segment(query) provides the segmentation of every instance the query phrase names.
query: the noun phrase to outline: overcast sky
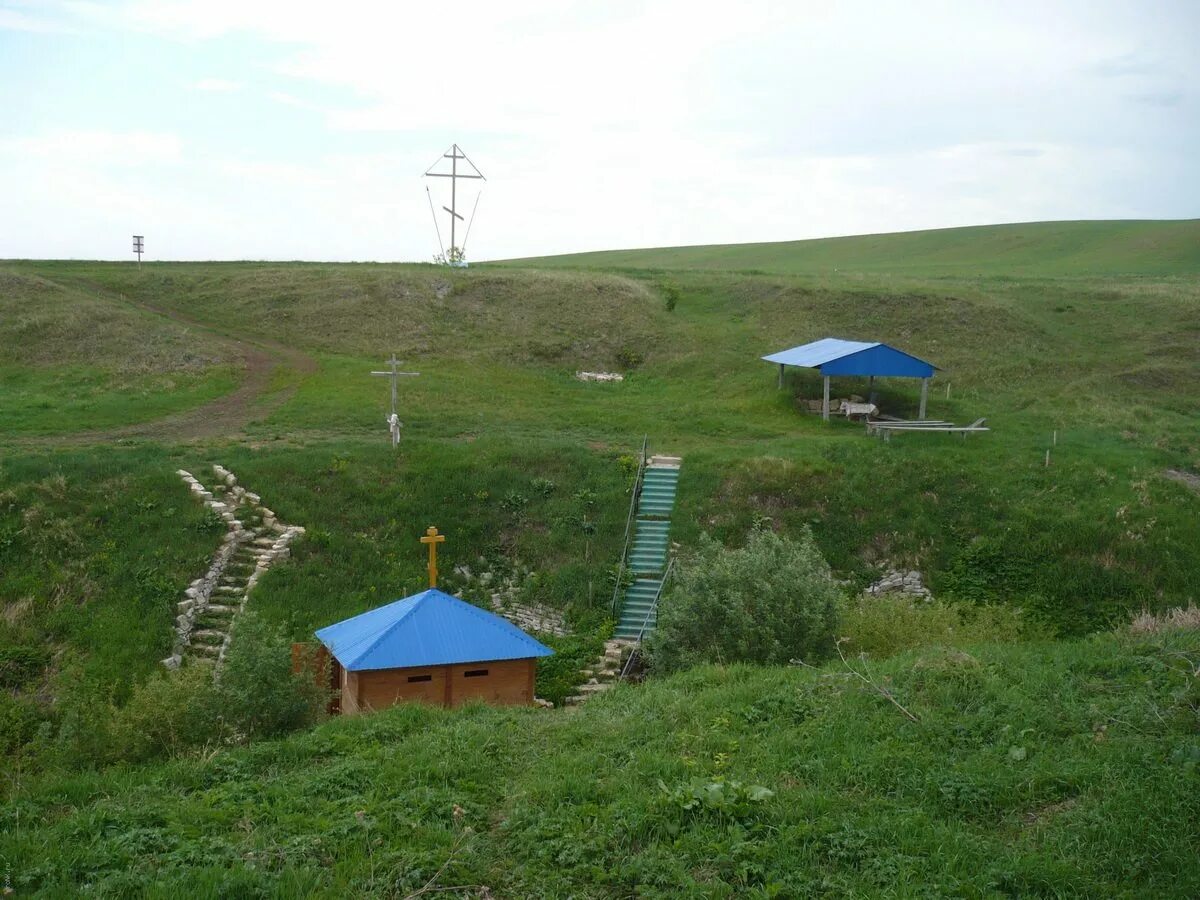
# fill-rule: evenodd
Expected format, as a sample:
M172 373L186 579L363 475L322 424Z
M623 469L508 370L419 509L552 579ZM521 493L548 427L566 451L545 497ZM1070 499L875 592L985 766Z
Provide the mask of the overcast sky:
M129 258L130 234L145 233L149 259L426 260L439 251L425 190L448 187L420 176L453 141L461 145L487 177L466 249L472 260L622 247L779 240L997 222L1085 218L1184 218L1200 216L1200 0L981 2L619 2L256 2L251 0L0 0L0 257ZM459 195L466 215L475 200L477 181Z

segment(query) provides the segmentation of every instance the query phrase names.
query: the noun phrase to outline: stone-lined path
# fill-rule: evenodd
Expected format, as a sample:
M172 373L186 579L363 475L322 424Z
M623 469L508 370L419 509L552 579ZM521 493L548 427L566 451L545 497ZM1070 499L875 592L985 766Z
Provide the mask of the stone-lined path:
M626 650L631 652L637 642L630 639L614 638L606 641L603 653L588 669L583 670L582 674L587 678L586 682L578 687L577 694L565 698L564 705L569 706L579 705L590 697L608 690L619 680L622 665L627 656Z
M169 668L179 668L185 657L221 661L229 644L232 622L244 607L249 593L264 573L277 561L290 556L290 543L305 531L304 527L281 524L271 510L263 506L260 497L240 486L235 475L220 465L213 465L215 482L211 491L189 472L179 469L178 474L189 487L193 495L224 520L227 532L205 575L191 582L177 606L175 647L171 656L162 661Z

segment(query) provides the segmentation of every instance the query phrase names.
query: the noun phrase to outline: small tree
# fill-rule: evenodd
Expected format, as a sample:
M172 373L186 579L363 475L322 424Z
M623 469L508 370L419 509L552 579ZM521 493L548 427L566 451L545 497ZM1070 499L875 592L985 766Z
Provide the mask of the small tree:
M466 259L464 250L456 246L452 246L448 252L435 255L434 260L435 264L456 267L465 264Z
M309 725L318 718L329 695L315 683L312 671L306 668L297 673L292 672L291 643L282 629L269 625L252 612L239 617L221 670L213 692L226 728L233 732L233 738L249 739L272 736Z
M672 281L667 281L661 282L661 288L665 303L665 307L668 312L673 312L680 298L682 293L679 285Z
M677 566L676 577L660 603L656 631L646 643L653 667L670 672L703 662L741 661L785 665L791 658L816 659L832 652L837 622L839 591L807 525L796 539L788 539L763 528L752 531L744 548L730 549L704 534L697 555Z

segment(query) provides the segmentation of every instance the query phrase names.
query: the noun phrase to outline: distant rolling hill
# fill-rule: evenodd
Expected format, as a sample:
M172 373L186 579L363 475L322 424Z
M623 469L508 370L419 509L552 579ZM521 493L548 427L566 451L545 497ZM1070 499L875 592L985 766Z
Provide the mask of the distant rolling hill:
M1042 222L968 227L781 242L602 251L501 261L495 264L538 267L733 270L788 274L862 272L925 275L1021 275L1044 276L1116 275L1200 275L1200 219Z

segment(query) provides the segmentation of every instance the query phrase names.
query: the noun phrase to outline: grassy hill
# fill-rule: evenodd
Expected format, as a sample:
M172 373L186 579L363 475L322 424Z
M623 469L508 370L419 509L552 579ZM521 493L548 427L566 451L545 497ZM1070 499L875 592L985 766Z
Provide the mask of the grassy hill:
M1144 896L1189 897L1200 891L1194 839L1200 824L1196 678L1200 633L1190 631L1144 638L1106 636L1079 642L1030 646L926 649L858 669L888 688L920 721L911 721L839 663L820 669L703 668L597 699L575 714L476 707L454 712L411 707L325 725L310 733L241 750L212 752L156 766L26 777L0 817L0 854L17 895L226 896L406 896L428 884L457 897Z
M601 251L504 261L498 264L543 268L696 269L719 271L756 271L780 274L887 273L908 275L1013 276L1192 275L1200 273L1200 219L1173 221L1091 221L1043 222L967 227L782 242Z
M7 400L0 407L0 433L40 432L52 433L81 428L114 426L133 420L163 416L228 393L234 388L236 363L230 346L207 335L189 334L182 324L124 302L119 294L99 297L93 289L61 283L5 266L0 268L0 390Z
M475 832L447 876L517 894L624 896L640 878L651 894L873 893L942 884L945 893L1120 893L1119 860L1135 860L1130 883L1143 892L1187 894L1197 879L1180 846L1197 814L1183 785L1195 776L1193 702L1167 651L1114 638L1078 639L1123 624L1136 610L1184 606L1200 595L1200 537L1188 475L1200 471L1195 384L1200 372L1200 281L1175 250L1109 275L1086 271L1082 237L1074 260L1052 245L1022 251L1043 269L892 269L881 250L860 271L734 272L635 264L619 271L385 265L0 263L0 708L0 750L11 809L0 846L27 886L62 895L94 882L110 893L148 893L147 866L163 867L162 892L195 878L205 892L403 892L443 864L457 832L447 809L460 802ZM84 773L122 748L66 753L91 733L79 723L137 698L170 646L175 602L221 540L173 472L224 464L304 537L252 594L252 609L292 638L420 587L424 570L416 537L430 523L447 533L445 565L530 572L522 596L561 609L574 630L537 677L542 694L562 697L605 636L628 499L629 459L647 434L653 450L685 456L672 537L686 554L705 531L732 545L763 524L789 535L810 526L826 558L853 591L890 566L919 569L953 617L993 608L1021 611L1003 637L1057 642L971 647L980 664L927 659L929 648L884 666L934 730L915 730L877 697L850 689L837 665L822 672L710 670L624 691L578 714L404 711L240 750ZM761 355L828 334L888 341L937 362L930 413L965 422L985 415L995 430L975 440L912 434L882 445L845 420L826 424L801 409L820 389L812 374L792 373L782 391ZM744 817L669 810L692 775L767 786L776 796ZM401 450L387 446L387 383L367 375L394 351L419 375L400 384ZM878 386L886 412L913 412L917 385L886 379ZM1134 840L1131 811L1140 796L1155 807L1148 841ZM905 646L963 642L937 622ZM623 371L622 384L581 383L578 369ZM861 379L835 379L838 397L866 391ZM1059 698L1071 727L1052 725Z

